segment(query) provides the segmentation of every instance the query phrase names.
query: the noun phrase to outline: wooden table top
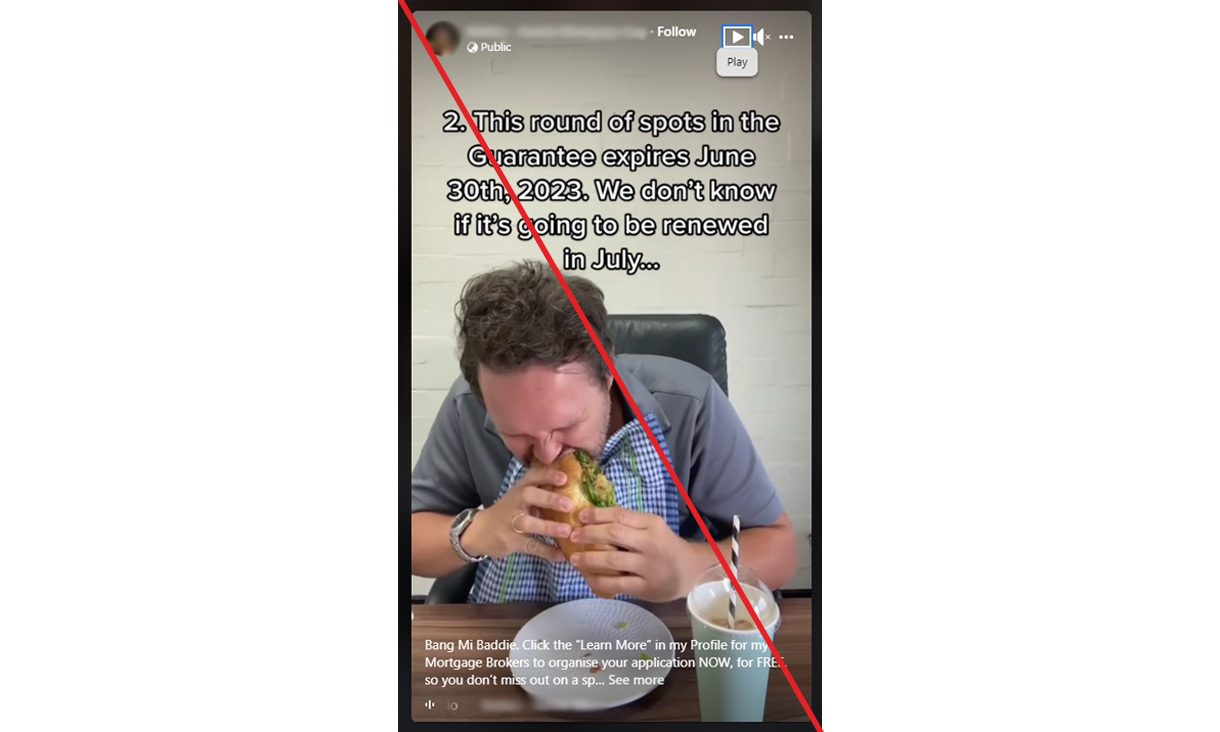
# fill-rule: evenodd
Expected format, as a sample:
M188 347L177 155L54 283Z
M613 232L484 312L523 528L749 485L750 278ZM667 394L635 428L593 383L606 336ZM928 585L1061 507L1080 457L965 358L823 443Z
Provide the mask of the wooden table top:
M585 713L537 710L524 690L514 686L464 684L442 688L424 684L427 676L493 677L512 673L503 668L450 670L426 669L424 660L437 652L425 650L425 641L454 642L461 640L512 641L525 622L552 605L529 603L494 604L412 605L415 620L411 621L411 716L414 721L514 721L601 720L662 722L700 721L696 668L671 668L663 684L638 701L603 712ZM817 709L813 695L812 618L810 598L783 598L778 603L784 620L773 641L807 702ZM806 722L810 721L782 670L775 666L768 683L765 721ZM662 604L639 603L665 623L676 641L690 642L693 634L684 601ZM457 650L444 656L456 659L508 658L509 650ZM677 658L694 658L689 646L677 654Z

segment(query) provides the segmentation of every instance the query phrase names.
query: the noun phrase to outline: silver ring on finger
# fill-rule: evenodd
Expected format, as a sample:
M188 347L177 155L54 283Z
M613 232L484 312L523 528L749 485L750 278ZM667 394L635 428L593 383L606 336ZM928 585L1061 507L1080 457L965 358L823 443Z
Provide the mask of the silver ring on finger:
M522 534L527 533L517 527L516 523L517 519L528 514L520 512L515 515L510 523L511 527L515 533Z

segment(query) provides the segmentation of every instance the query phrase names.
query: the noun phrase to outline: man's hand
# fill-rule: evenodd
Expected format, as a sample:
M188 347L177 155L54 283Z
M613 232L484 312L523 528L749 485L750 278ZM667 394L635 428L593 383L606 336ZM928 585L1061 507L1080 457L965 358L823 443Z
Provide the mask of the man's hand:
M578 543L615 545L627 551L597 551L576 553L571 557L572 564L582 573L593 590L600 594L627 594L648 602L665 602L684 597L689 591L694 578L696 558L691 545L675 534L659 515L632 511L621 507L587 509L581 512L580 521L586 525L573 532L571 540ZM594 569L624 572L623 576L592 575L587 572Z
M531 469L493 505L478 513L461 538L463 550L475 556L486 555L499 560L515 552L528 553L550 561L566 561L563 552L539 540L536 535L554 537L567 537L570 532L569 525L543 520L538 515L538 509L545 508L560 511L572 510L571 501L552 490L550 486L562 486L568 479L563 472L548 468L536 467Z

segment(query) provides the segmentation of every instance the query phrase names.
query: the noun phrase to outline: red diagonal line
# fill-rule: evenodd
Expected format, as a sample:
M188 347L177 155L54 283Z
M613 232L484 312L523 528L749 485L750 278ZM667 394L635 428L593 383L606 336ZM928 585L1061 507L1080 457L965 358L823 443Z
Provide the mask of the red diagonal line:
M655 436L624 384L619 374L576 300L505 175L426 38L424 33L404 0L399 3L436 68L496 172L529 229L541 252L551 268L614 378L637 420L641 423L654 447L725 572L740 597L747 597L716 544ZM800 690L751 603L742 603L749 613L817 731L822 732L822 728Z

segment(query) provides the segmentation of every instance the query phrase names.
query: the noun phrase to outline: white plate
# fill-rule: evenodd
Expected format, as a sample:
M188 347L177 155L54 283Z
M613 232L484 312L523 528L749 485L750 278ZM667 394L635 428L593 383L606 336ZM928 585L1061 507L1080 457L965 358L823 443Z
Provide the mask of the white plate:
M545 610L524 625L514 639L515 646L509 653L513 673L522 689L535 698L539 706L559 710L597 711L616 707L638 700L659 686L668 673L675 658L672 635L661 620L639 606L618 600L582 599L561 604ZM641 653L662 664L643 668ZM602 669L594 674L586 664L596 661ZM606 648L591 647L592 643L609 644ZM571 644L570 648L556 645L555 641ZM619 647L621 641L635 646Z

